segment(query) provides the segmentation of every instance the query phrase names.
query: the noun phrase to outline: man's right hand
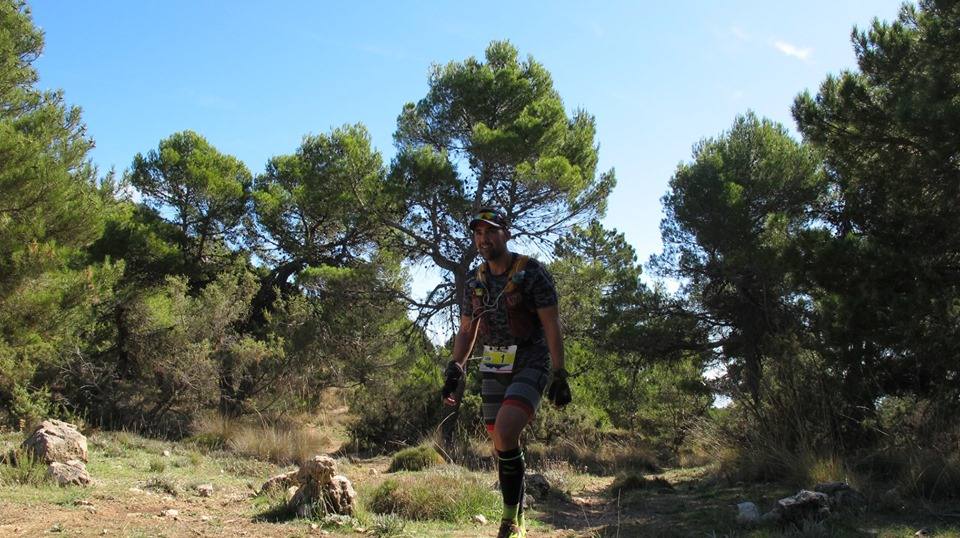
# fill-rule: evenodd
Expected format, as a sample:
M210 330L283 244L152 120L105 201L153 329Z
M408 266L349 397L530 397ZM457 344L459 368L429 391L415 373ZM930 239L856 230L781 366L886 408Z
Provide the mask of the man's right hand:
M445 380L442 391L442 398L445 404L450 405L455 405L456 401L453 397L464 376L464 370L456 361L451 360L448 364L445 370Z

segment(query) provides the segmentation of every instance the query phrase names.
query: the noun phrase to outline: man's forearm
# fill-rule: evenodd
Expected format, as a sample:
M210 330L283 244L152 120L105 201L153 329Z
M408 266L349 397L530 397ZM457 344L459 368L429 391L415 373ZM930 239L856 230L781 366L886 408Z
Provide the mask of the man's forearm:
M470 346L471 335L468 328L461 327L454 340L454 345L452 359L461 366L465 364L468 357L467 356L470 352L469 346Z
M551 357L552 369L557 370L564 368L565 361L562 337L558 329L550 333L546 334L547 345Z

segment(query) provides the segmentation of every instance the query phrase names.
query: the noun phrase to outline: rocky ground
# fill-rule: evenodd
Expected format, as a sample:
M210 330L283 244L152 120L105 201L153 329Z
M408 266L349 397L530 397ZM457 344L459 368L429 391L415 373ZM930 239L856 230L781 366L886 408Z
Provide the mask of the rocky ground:
M287 468L222 452L200 453L194 445L165 443L122 433L99 433L91 437L88 469L94 481L88 487L44 485L7 485L0 488L0 536L36 536L52 534L79 536L348 536L376 535L377 528L356 523L340 526L309 519L270 519L268 515L276 500L254 494L265 479ZM737 504L749 499L765 511L796 491L777 485L729 485L710 479L705 468L668 471L657 476L647 475L647 486L616 493L610 487L613 477L570 472L563 483L529 510L530 538L641 536L672 537L860 536L902 537L924 530L927 536L960 537L960 518L950 506L906 505L896 511L869 511L863 514L832 516L827 522L798 529L773 526L745 526L736 522ZM361 498L388 476L389 458L381 457L368 459L338 458L339 472L349 477ZM399 536L494 536L496 521L484 523L407 523ZM201 490L206 483L214 487L207 497ZM15 437L0 437L9 446ZM490 472L491 486L496 477Z

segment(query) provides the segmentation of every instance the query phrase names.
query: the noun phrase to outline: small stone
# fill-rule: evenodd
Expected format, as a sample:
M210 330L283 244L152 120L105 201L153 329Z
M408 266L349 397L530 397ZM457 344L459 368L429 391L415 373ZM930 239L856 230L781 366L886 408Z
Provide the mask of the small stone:
M168 509L163 511L161 515L164 517L168 517L171 518L176 519L180 516L178 510L174 509Z
M200 517L200 521L202 522L206 522L211 520L211 517L207 515L204 515Z
M472 521L477 524L480 525L486 525L488 522L485 516L481 514L477 514L472 517Z
M171 456L171 452L168 450L163 450L162 455L165 457L169 457Z
M738 513L736 520L738 523L745 524L749 524L757 522L760 518L760 514L757 505L751 502L742 502L737 505Z
M93 503L88 500L80 499L78 499L73 503L77 506L93 506Z
M315 523L311 523L310 526L311 530L315 530L319 528L319 525Z
M129 492L134 493L143 493L143 490L139 489L141 488L134 487L132 487L128 489Z
M199 496L204 497L211 497L214 489L212 484L202 484L197 486L197 492Z
M293 499L297 492L298 492L299 488L298 486L290 486L286 491L286 498L287 502L289 502Z
M85 506L83 507L85 511L91 514L96 514L97 512L96 508L92 506Z

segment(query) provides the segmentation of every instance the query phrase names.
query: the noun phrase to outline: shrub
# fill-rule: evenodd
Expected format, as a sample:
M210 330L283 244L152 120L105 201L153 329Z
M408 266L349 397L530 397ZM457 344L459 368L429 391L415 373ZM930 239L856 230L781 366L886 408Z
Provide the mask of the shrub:
M420 471L436 465L443 464L444 461L440 454L431 446L427 445L407 448L395 453L387 472L394 472L403 470L408 471Z
M349 427L352 450L380 450L384 447L397 444L406 445L415 444L439 428L441 407L440 398L440 369L425 356L417 361L404 378L393 380L386 380L360 388L351 407L357 418ZM461 408L461 421L464 412Z
M452 522L461 522L475 514L483 514L492 518L500 511L500 497L480 476L466 471L458 467L444 466L422 473L397 476L387 480L374 490L367 502L367 506L370 511L379 514L393 514L411 520L440 520Z

